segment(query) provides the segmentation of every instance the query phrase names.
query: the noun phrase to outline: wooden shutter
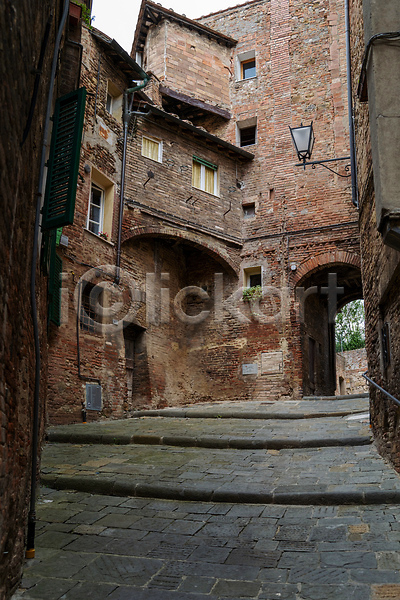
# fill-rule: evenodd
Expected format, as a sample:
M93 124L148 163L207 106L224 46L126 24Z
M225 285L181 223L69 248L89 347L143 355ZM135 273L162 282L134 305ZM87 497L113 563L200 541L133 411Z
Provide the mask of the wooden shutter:
M42 229L50 229L65 226L73 223L82 134L86 95L86 88L81 88L58 99L57 98L53 120L53 126L45 196L43 211Z
M55 246L53 246L50 265L49 282L49 320L56 324L59 327L61 323L61 289L62 259L55 253Z

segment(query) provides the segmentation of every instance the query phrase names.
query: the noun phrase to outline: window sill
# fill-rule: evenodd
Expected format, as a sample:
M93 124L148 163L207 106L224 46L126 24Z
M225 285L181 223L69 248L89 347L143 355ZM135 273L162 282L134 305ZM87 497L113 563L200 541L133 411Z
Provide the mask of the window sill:
M236 83L240 83L248 81L256 80L258 77L257 75L255 76L243 79L240 79L236 80Z
M145 155L141 154L142 157L148 159L146 160L151 160L151 161L156 163L159 164L163 164L162 161L163 160L154 159Z
M220 198L220 194L215 194L208 192L207 191L200 188L198 188L194 186L192 186L192 189L197 191L200 192L204 193L215 198Z
M95 233L85 227L84 226L84 231L105 243L113 247L114 247L115 244L112 242L107 240Z

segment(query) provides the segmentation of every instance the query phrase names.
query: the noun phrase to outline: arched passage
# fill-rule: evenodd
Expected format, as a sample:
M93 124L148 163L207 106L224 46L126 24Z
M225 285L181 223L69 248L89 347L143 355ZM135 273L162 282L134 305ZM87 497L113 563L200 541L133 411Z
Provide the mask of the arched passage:
M335 318L338 310L350 301L355 299L362 298L362 287L360 265L360 260L358 256L343 252L339 255L331 253L315 257L299 267L296 277L296 296L299 306L302 364L303 395L335 395L336 385Z
M228 297L237 286L238 279L235 267L235 250L217 243L201 242L197 236L156 228L142 228L124 237L121 266L132 275L141 296L141 305L136 314L133 332L134 345L128 337L125 341L125 356L129 388L131 392L131 405L135 407L151 403L158 406L216 398L231 398L235 392L231 373L226 360L226 353L232 351L232 363L237 372L240 348L232 347L230 334L223 333L223 326L216 318L217 280ZM144 331L137 335L137 327L142 327Z

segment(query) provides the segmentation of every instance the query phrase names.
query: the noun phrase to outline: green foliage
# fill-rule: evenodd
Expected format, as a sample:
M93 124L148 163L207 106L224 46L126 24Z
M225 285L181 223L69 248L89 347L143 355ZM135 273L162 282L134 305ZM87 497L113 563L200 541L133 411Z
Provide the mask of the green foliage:
M365 347L365 335L364 331L365 325L364 304L362 300L356 300L345 305L341 311L337 315L335 325L335 331L336 351L339 352L349 350L357 349Z
M262 287L259 285L255 286L246 288L243 289L243 300L248 302L261 299L262 297Z

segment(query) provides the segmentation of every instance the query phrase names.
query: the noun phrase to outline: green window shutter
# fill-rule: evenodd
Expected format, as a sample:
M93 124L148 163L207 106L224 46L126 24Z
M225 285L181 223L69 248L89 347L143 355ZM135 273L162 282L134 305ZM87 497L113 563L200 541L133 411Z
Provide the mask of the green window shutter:
M194 155L193 156L193 160L209 168L214 170L218 170L218 166L206 160L201 158Z
M62 271L62 259L56 254L54 242L51 249L50 268L48 285L49 301L49 320L56 324L59 327L61 323L61 289L62 283L61 279Z
M53 120L53 128L47 177L43 214L42 229L48 229L61 227L73 223L82 134L86 95L86 88L81 88L58 99L57 98Z

